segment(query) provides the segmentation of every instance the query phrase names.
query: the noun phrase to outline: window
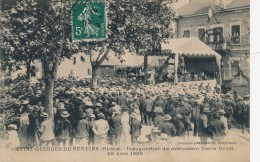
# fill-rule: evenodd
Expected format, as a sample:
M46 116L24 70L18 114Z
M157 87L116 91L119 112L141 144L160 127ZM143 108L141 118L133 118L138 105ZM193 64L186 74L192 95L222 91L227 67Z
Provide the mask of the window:
M231 37L230 35L231 39L230 41L231 43L232 44L240 44L240 25L235 25L231 26Z
M160 66L164 65L165 59L158 59L158 65Z
M183 38L189 38L190 36L190 30L184 30L183 34Z
M215 28L214 28L216 32L216 34L214 36L214 42L217 42L221 40L221 36L223 36L223 27L217 27Z
M89 76L91 74L91 70L89 69L87 69L88 72L87 72Z
M223 41L223 27L213 27L215 28L211 28L213 29L207 38L206 37L207 42L216 43L220 41Z
M76 62L76 57L73 57L73 63L75 66Z
M204 42L206 41L206 38L207 34L205 32L206 30L202 28L200 29L198 29L198 36L201 41Z

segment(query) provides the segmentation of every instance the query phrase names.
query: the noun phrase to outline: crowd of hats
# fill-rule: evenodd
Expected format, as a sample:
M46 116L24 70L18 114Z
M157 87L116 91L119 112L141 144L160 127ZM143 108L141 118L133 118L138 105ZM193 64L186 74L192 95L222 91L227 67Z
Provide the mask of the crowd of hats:
M165 98L171 97L180 99L181 101L186 102L193 98L197 104L201 104L205 98L213 102L217 101L221 101L225 97L232 98L232 93L223 94L219 91L221 86L217 85L213 88L208 84L203 83L186 85L182 84L162 83L154 85L148 85L141 83L133 82L135 83L129 82L132 80L122 79L109 78L103 79L102 78L98 80L99 85L96 89L90 88L89 84L83 80L78 80L58 79L55 84L54 95L54 100L61 104L59 107L61 109L66 109L70 103L78 106L97 107L104 107L104 99L108 98L111 102L111 106L116 106L115 99L118 94L124 94L130 102L139 99L139 96L143 96L149 98L155 99L157 96L161 96ZM42 80L41 82L34 84L30 84L30 82L26 82L22 80L14 85L13 86L13 90L6 95L13 99L13 102L16 108L22 105L30 105L26 109L37 108L38 101L43 103L45 86ZM162 108L156 108L153 112L163 112ZM134 118L139 118L141 115L133 113L132 116ZM211 111L206 106L204 111ZM237 100L244 99L240 96L238 96ZM62 116L67 116L66 111ZM16 110L12 110L13 112Z

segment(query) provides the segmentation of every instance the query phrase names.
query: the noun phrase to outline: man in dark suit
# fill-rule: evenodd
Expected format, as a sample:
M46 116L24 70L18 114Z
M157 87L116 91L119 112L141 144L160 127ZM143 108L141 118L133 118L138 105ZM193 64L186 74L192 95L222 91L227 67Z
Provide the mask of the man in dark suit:
M140 93L139 101L140 105L139 110L140 108L140 113L142 118L142 122L143 124L143 120L145 117L145 101L146 99L143 95L143 93Z
M120 110L116 111L115 111L110 120L110 130L112 143L115 145L119 145L120 143L120 139L122 128L121 121L121 117Z
M159 130L161 130L161 133L164 133L168 135L168 137L171 137L175 135L176 131L176 130L173 124L169 122L171 121L170 120L173 118L168 114L167 113L164 117L164 122L162 122L159 126Z
M214 116L214 120L209 123L208 130L211 137L213 141L221 141L226 134L225 133L225 129L226 129L224 125L224 122L220 120L220 116L219 113L215 113Z
M153 106L155 107L159 107L163 108L164 111L165 107L165 102L160 98L162 97L157 96L156 100L153 102Z
M147 97L145 101L145 116L144 120L145 118L145 123L151 125L152 123L152 115L153 105L153 101L148 94Z
M201 142L206 143L207 141L208 133L207 129L208 123L208 118L206 114L206 113L210 113L210 110L207 108L201 107L200 110L200 116L199 114L197 122L198 130L198 136L200 137L201 141Z
M137 142L137 140L138 136L142 133L140 132L141 126L141 122L140 118L141 118L140 114L133 112L131 115L131 132L132 144L136 144Z
M233 113L233 111L235 107L235 105L236 105L232 99L231 94L227 93L226 96L226 98L224 100L224 109L226 113L225 116L228 120L228 129L231 130L231 121Z
M119 95L117 98L117 104L121 106L124 106L122 105L127 106L127 100L125 95L123 95L123 94L120 90Z

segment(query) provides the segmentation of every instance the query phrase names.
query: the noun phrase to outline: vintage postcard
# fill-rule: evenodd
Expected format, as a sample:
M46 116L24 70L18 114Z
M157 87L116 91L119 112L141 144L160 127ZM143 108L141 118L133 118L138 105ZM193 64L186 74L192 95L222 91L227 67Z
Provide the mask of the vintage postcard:
M2 0L0 11L1 28L0 77L0 161L11 162L48 161L52 162L91 161L121 161L163 162L250 162L250 0L83 0Z

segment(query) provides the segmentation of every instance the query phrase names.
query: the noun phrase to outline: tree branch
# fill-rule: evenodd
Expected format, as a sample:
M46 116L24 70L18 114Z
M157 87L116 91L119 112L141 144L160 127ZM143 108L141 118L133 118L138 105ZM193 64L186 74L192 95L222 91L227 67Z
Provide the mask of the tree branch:
M108 46L106 51L99 61L98 60L96 66L100 66L102 62L106 59L108 54L109 54L110 50L111 50L109 46Z
M96 62L98 62L101 56L102 55L105 48L105 46L102 46L102 48L99 53L98 58L97 56Z

